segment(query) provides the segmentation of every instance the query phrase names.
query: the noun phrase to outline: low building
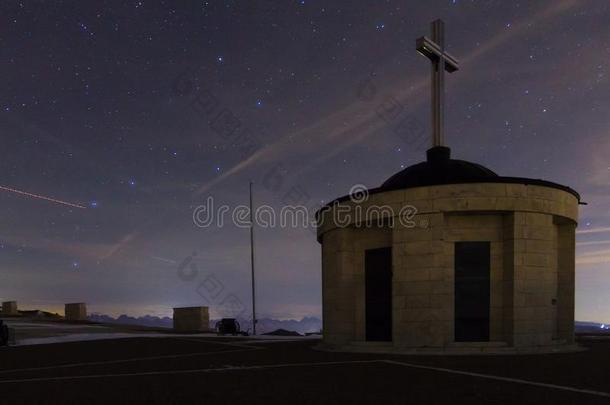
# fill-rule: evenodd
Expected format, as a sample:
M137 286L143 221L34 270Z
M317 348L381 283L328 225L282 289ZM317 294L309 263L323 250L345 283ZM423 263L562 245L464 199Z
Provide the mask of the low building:
M8 301L2 303L2 315L5 316L14 316L19 315L18 309L16 301Z
M70 321L85 321L88 319L87 316L86 303L69 303L65 305L65 320Z
M173 326L175 331L184 332L210 332L209 321L209 312L208 307L203 306L199 307L191 307L173 308Z

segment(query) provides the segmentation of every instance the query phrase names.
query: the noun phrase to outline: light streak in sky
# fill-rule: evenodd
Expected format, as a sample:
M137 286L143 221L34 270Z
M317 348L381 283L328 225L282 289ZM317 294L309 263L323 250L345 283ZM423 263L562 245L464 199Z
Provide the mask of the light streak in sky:
M577 234L582 234L601 233L610 232L610 227L597 227L599 228L594 228L577 230L576 233Z
M81 205L60 200L52 198L27 192L11 188L2 186L0 186L0 190L3 190L33 198L40 199L76 208L85 209L87 208Z
M172 264L178 264L178 262L174 260L168 259L162 257L156 256L151 256L151 258L167 263Z

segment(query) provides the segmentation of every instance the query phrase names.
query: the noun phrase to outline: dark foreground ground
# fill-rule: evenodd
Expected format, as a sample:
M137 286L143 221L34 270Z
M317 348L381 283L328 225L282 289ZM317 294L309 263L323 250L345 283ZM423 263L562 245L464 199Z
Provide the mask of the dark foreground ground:
M0 348L0 403L13 404L111 404L115 403L178 404L245 404L256 403L277 404L342 404L347 403L400 404L610 404L610 338L587 338L580 342L589 349L580 353L523 356L435 357L330 353L313 350L316 341L257 342L233 339L169 337L165 338L140 338Z

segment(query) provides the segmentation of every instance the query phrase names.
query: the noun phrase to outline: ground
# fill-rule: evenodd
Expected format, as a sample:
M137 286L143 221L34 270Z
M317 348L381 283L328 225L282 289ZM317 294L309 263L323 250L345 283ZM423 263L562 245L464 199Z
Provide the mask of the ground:
M518 356L417 356L333 353L316 350L317 339L262 339L176 335L30 345L0 348L0 403L112 404L117 403L176 404L202 403L209 404L261 403L320 404L358 403L393 404L453 404L457 403L538 404L542 402L557 404L585 404L610 403L610 337L582 337L579 342L588 350L576 353Z

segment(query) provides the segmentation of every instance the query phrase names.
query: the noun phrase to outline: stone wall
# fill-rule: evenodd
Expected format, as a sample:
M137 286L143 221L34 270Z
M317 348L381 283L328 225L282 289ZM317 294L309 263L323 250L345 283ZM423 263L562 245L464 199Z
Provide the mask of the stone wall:
M397 222L394 227L394 242L395 260L393 264L394 278L394 341L396 346L417 347L440 347L446 345L451 338L453 325L453 283L450 268L452 261L450 257L451 247L443 240L444 232L444 213L420 214L418 228L403 227Z
M505 280L506 294L512 296L512 305L507 309L508 313L505 319L506 329L512 332L506 334L506 339L509 344L516 346L527 346L548 345L552 343L554 323L556 316L556 307L555 303L557 288L557 251L554 238L553 216L548 214L525 212L514 212L509 217L508 229L505 235L505 244L512 255L512 275Z
M323 297L323 328L330 344L343 344L350 341L361 341L365 340L364 263L365 250L391 246L392 240L390 227L360 228L354 226L345 228L337 228L331 231L322 247L322 267L328 271L323 271L322 279Z
M557 237L556 244L557 248L558 266L557 309L558 313L557 320L557 336L559 340L564 340L568 343L574 343L574 325L575 303L575 273L574 269L575 257L575 233L576 223L558 218L556 219Z

